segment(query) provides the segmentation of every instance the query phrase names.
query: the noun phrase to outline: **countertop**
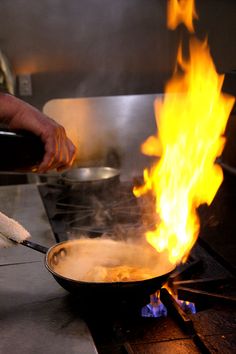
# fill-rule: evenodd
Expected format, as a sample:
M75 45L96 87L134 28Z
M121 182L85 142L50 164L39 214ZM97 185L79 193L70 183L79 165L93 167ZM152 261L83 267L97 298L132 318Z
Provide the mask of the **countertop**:
M14 354L18 352L25 354L59 353L93 354L97 353L93 340L86 324L73 309L70 302L70 297L66 291L59 286L44 266L44 255L19 245L8 249L0 249L0 331L1 335L0 346L0 353ZM42 202L37 189L37 185L30 184L28 185L4 186L0 187L0 195L1 211L19 221L31 233L33 241L49 246L55 242L51 228L46 216Z

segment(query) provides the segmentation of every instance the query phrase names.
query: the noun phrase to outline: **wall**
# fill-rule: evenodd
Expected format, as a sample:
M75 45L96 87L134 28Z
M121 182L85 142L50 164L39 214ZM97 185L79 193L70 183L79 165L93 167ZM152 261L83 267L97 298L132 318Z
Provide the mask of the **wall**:
M44 0L38 1L16 0L0 0L0 47L8 57L16 74L32 73L33 97L24 99L40 107L49 99L57 97L73 97L162 92L164 83L171 73L174 63L178 39L183 28L174 32L166 30L166 0ZM197 0L197 7L200 19L197 25L197 31L201 36L207 32L213 56L219 71L226 72L236 68L236 50L235 46L236 30L236 0Z

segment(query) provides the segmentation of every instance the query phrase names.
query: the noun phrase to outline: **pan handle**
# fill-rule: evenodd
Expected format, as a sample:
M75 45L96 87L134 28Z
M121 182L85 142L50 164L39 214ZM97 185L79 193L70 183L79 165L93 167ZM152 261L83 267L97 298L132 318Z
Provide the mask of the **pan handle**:
M21 244L27 247L35 250L44 254L46 254L47 253L49 248L46 247L35 243L31 241L27 240L23 240L20 244Z

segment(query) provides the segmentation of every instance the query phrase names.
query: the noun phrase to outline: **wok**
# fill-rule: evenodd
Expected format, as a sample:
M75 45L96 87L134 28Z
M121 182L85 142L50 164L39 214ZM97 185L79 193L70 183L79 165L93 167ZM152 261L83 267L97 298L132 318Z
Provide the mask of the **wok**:
M59 263L63 261L66 257L70 257L70 253L74 246L74 241L66 241L53 245L50 249L32 242L28 240L24 240L21 244L40 252L46 254L45 261L45 266L59 284L65 289L79 298L83 304L91 305L95 300L102 304L102 303L107 305L111 303L128 304L130 303L145 304L149 302L149 296L157 291L167 280L170 274L174 271L175 267L174 265L169 264L164 272L163 271L155 277L148 279L135 281L115 282L96 282L78 281L62 275L57 272L56 269ZM81 240L75 240L79 242Z

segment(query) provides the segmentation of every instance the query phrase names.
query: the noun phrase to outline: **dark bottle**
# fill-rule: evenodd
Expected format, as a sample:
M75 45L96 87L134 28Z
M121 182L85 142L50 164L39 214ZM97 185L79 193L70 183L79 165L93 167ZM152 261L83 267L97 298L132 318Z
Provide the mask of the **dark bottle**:
M6 128L0 128L0 171L33 171L39 165L43 158L44 154L44 145L39 137L31 133L24 131L13 131Z

